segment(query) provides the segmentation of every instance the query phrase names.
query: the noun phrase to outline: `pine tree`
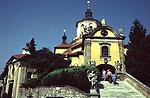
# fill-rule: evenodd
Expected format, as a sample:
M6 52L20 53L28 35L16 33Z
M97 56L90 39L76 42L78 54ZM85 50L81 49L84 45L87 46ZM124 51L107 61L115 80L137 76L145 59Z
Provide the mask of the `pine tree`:
M146 30L147 29L144 29L142 24L136 19L135 20L133 23L133 26L131 28L129 38L130 40L129 45L133 47L134 48L139 48L141 41L145 38Z
M36 46L34 39L33 37L29 44L29 51L31 54L35 53L36 49L35 45Z
M143 26L137 19L133 22L133 26L131 28L129 38L130 42L128 44L128 49L126 58L125 62L127 70L127 72L128 72L135 77L141 81L145 82L143 83L149 83L146 81L150 79L147 78L150 76L149 74L149 71L148 71L150 67L149 65L150 61L150 42L149 44L150 40L150 35L146 35L146 28L145 30Z
M136 60L136 54L139 50L140 46L140 44L145 37L146 31L147 30L143 28L143 24L142 26L141 24L137 19L133 22L133 26L131 28L129 37L130 41L128 44L130 46L128 47L129 51L127 52L128 56L134 60Z
M142 81L147 85L150 87L150 75L149 71L150 67L150 34L146 36L145 39L143 39L141 43L140 48L141 49L143 53L140 54L138 54L143 56L141 57L140 61L143 62L142 65L144 68L143 67L144 71L143 74L142 72L143 77Z
M138 58L137 52L140 52L140 46L142 41L145 37L146 31L147 30L143 28L143 24L142 26L141 24L137 19L133 22L133 26L131 28L129 38L130 42L128 44L128 49L126 59L126 63L125 61L126 65L129 65L136 62L137 61L139 57ZM128 69L128 66L127 67Z
M143 39L140 45L141 50L142 50L148 55L150 55L150 34L146 36L145 39ZM150 59L150 58L149 57L149 59ZM146 62L147 62L147 61L146 60Z

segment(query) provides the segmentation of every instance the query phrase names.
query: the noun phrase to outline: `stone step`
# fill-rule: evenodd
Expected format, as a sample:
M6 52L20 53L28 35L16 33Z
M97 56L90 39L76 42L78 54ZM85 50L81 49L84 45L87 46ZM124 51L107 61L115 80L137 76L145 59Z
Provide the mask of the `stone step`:
M135 89L128 83L124 81L116 81L120 84L117 85L111 84L107 81L101 81L101 85L102 83L104 85L104 89L100 89L101 98L147 98L145 97L139 92Z

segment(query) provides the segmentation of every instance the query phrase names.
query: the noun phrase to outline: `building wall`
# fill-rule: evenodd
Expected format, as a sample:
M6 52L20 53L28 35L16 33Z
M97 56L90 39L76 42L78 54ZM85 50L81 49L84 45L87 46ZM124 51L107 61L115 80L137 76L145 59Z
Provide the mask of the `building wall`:
M55 49L55 54L62 54L68 49Z
M23 68L20 63L19 61L18 63L18 61L14 59L15 60L11 60L13 61L8 65L8 76L6 86L5 92L8 94L10 93L10 87L12 90L12 95L11 93L12 98L20 98L18 96L19 90L21 83L21 82L23 78L22 75L23 77L22 68Z
M77 52L82 51L82 47L74 49L73 50L72 52L74 53Z
M79 57L70 57L70 58L72 62L71 61L71 66L79 66L84 65L84 56L82 55L77 56Z
M102 56L102 52L101 47L106 44L99 45L101 44L99 43L106 43L106 42L111 45L107 46L110 48L108 50L110 58L109 56L108 58L108 64L110 64L114 66L115 66L115 61L120 61L120 55L118 41L113 41L109 40L109 41L104 40L102 41L92 41L91 44L91 61L96 61L96 65L103 64L104 64L104 58Z
M79 65L84 65L84 56L83 55L79 55Z
M79 57L71 57L71 66L78 66L79 64Z
M111 30L105 29L108 33L108 35L106 37L117 37L117 35L115 31ZM100 30L96 32L93 37L105 37L103 36L101 35L101 31L103 30Z
M85 39L84 50L84 57L85 63L88 61L95 61L96 63L96 65L103 64L104 64L104 59L107 58L108 62L107 64L109 64L115 67L116 67L116 63L114 63L118 61L123 64L124 62L124 50L123 39L117 39L119 38L119 34L116 33L116 31L109 27L104 27L106 28L103 28L95 32L95 35L94 33L93 38L89 39ZM102 56L102 48L103 46L107 46L108 48L108 56L106 57ZM102 29L105 29L106 30L108 34L105 36L104 37L101 33ZM88 45L89 44L91 45Z

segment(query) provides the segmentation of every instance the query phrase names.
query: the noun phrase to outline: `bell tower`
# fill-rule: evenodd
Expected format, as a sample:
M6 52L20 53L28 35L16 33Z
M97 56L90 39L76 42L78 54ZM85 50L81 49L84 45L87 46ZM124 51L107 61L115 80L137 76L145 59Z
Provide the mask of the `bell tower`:
M89 34L90 33L96 28L102 24L97 20L94 19L92 15L93 15L91 8L91 5L90 0L88 0L87 3L87 7L84 18L83 19L78 21L76 24L77 32L77 36L78 38L85 34Z

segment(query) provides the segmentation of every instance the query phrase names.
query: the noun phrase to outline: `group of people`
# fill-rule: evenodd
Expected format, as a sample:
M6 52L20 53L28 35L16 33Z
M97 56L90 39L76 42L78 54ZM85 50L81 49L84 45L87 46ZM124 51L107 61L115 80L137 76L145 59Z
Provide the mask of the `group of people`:
M113 83L114 85L118 84L116 81L117 77L116 74L111 72L109 68L108 70L103 69L102 72L102 80L106 81L106 79L109 83Z

